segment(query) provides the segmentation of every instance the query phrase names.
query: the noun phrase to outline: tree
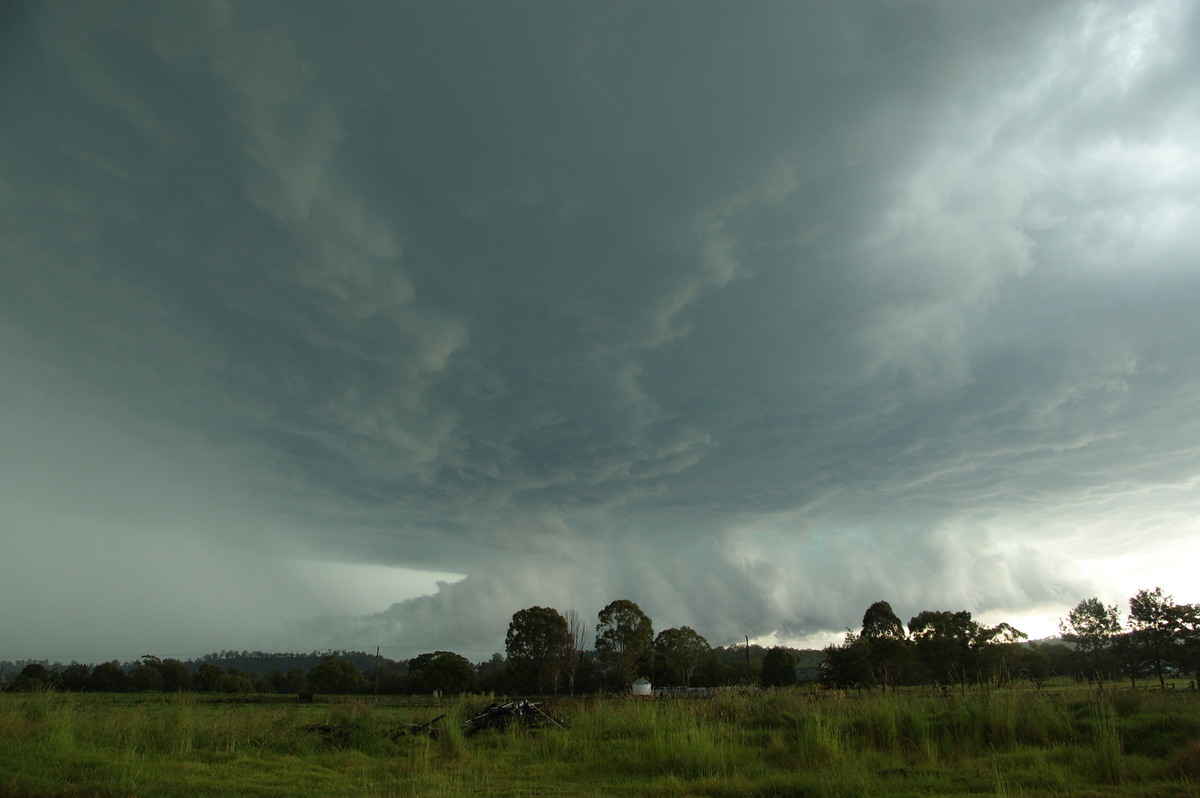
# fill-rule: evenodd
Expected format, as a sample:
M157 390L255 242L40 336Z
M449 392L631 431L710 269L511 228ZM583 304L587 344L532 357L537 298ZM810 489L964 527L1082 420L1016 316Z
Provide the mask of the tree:
M1016 677L1032 681L1040 690L1045 680L1051 675L1051 662L1043 647L1032 645L1019 646L1014 653L1012 660L1013 665L1016 670Z
M923 611L909 621L909 628L917 656L932 677L952 683L984 682L990 680L1001 682L1007 680L1013 672L1012 649L1018 641L1026 639L1026 634L1006 623L1001 623L994 627L986 627L973 620L970 612Z
M86 682L86 690L92 692L123 692L127 690L127 678L119 663L113 661L98 664L93 669Z
M456 652L438 651L431 653L423 654L410 661L408 682L410 691L431 693L436 691L446 695L458 694L474 692L478 685L478 675L474 665Z
M904 640L906 636L903 624L896 615L887 601L880 600L874 603L865 611L862 622L862 629L861 636L869 640L886 639Z
M88 677L90 673L91 669L88 665L74 662L65 668L60 675L60 679L63 689L70 691L81 691L85 689Z
M984 629L973 620L969 611L923 611L911 619L908 625L918 658L933 677L951 683L966 683L970 678L974 664L972 650Z
M1194 684L1200 688L1200 604L1179 604L1172 608L1173 623L1179 643L1180 664L1191 671L1195 679Z
M654 637L651 620L645 615L637 604L627 599L619 599L610 603L599 612L596 630L596 650L602 661L610 670L617 684L627 687L632 683L636 670L651 650Z
M202 662L193 677L193 685L196 690L203 692L213 692L217 691L217 683L220 678L225 675L225 671L221 667L210 662Z
M308 673L308 683L314 691L325 693L340 694L350 694L360 692L364 683L362 675L358 668L350 661L342 657L328 656Z
M225 673L216 680L213 690L215 692L230 694L246 694L255 692L255 688L250 679L243 675L232 673Z
M588 630L576 610L569 610L566 615L570 651L563 671L567 681L567 689L569 693L575 694L576 682L587 646L588 638Z
M981 682L989 679L998 686L1007 683L1020 674L1023 648L1019 643L1029 636L1007 623L1001 623L994 627L981 627L972 645L976 678Z
M478 664L476 668L479 684L480 692L500 693L507 692L507 668L504 655L499 652L495 652L489 661Z
M868 646L865 640L848 630L842 644L832 644L823 649L820 680L824 686L841 689L871 685L872 674L868 656Z
M160 668L161 662L156 656L145 655L139 663L129 672L129 687L136 692L162 692L164 685L163 675Z
M873 603L863 615L861 638L866 642L868 659L872 671L873 681L883 687L896 687L908 663L910 653L903 624L895 614L888 602L883 600Z
M1175 624L1176 612L1173 596L1163 596L1161 586L1153 590L1141 589L1130 600L1129 624L1134 646L1141 654L1160 682L1160 687L1165 689L1165 665L1175 659L1177 642Z
M506 638L506 653L510 669L519 686L525 690L540 693L552 692L557 693L559 679L573 651L568 621L554 608L535 606L515 612L510 622Z
M1115 605L1104 605L1097 596L1082 601L1071 610L1065 620L1060 620L1059 626L1063 640L1074 645L1082 652L1091 669L1091 675L1102 681L1110 658L1106 655L1112 646L1114 638L1121 632L1118 609Z
M764 658L762 666L762 683L764 687L777 687L790 686L796 684L796 676L795 672L796 662L795 656L787 649L777 646L769 650Z
M191 671L184 662L174 658L168 658L161 661L158 666L163 680L162 689L167 692L176 692L190 690L192 679Z
M711 648L706 639L690 627L684 626L665 630L656 637L653 643L653 650L665 664L670 675L670 680L690 687L697 669L711 653Z
M30 663L14 676L10 684L10 689L17 692L35 692L43 690L49 687L53 679L53 674L43 665L39 663Z

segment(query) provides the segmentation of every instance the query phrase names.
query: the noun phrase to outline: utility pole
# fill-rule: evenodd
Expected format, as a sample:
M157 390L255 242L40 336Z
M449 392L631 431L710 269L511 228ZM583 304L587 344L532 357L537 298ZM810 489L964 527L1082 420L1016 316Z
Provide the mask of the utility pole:
M379 684L380 662L380 647L377 646L376 657L376 665L374 689L374 699L376 703L378 703L379 697Z

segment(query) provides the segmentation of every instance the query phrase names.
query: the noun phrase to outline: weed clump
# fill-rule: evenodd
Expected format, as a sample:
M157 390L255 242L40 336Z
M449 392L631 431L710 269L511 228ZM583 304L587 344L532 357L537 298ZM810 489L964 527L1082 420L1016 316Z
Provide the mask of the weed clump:
M1167 769L1170 775L1190 780L1200 780L1200 740L1193 740L1181 749L1170 761Z

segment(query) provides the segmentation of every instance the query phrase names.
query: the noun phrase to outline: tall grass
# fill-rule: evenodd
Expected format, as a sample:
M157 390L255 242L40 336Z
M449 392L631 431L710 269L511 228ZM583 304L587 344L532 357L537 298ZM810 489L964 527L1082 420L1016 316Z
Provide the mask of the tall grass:
M1123 750L1120 731L1117 724L1116 715L1110 702L1098 701L1092 705L1093 734L1092 739L1094 769L1099 779L1108 784L1121 784L1124 774Z
M563 701L548 709L556 716L571 715L569 728L486 732L464 739L460 724L490 701L487 697L465 697L430 709L354 700L309 705L222 703L187 695L164 697L0 693L0 794L199 795L463 795L796 795L825 796L997 794L1006 795L1197 795L1192 785L1200 776L1200 702L1194 694L1142 695L1129 700L1083 692L1054 695L986 690L945 695L923 691L845 694L789 690L678 700ZM393 733L444 712L438 737ZM1125 749L1130 739L1138 740L1136 756Z

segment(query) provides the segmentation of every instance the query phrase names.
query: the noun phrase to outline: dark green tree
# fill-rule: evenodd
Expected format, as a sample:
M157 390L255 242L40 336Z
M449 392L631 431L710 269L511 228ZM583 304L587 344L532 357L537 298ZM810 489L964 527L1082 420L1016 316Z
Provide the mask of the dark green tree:
M535 606L515 612L511 619L506 636L506 650L509 672L515 688L522 692L557 693L561 677L574 651L567 620L554 608Z
M86 689L86 685L91 669L88 665L74 662L63 669L60 675L60 679L63 689L77 692Z
M1080 678L1086 671L1086 665L1082 658L1082 653L1076 649L1061 642L1046 642L1029 645L1046 658L1049 670L1048 676L1069 676Z
M420 655L409 662L408 689L415 693L430 693L437 691L445 695L468 693L476 691L478 684L478 675L474 665L463 657L453 652L440 651Z
M100 663L93 668L86 684L86 690L90 692L125 692L128 688L128 680L124 671L116 661Z
M255 688L250 679L243 675L232 673L225 673L217 678L213 687L213 692L232 694L246 694L255 692Z
M578 664L575 678L574 689L576 693L595 693L600 691L602 687L602 677L594 650L582 655Z
M867 647L867 655L872 671L872 681L882 687L895 687L901 680L908 667L910 652L903 624L893 611L889 603L881 600L874 603L864 613L861 636Z
M363 691L364 681L361 671L351 662L343 657L329 656L309 672L307 680L311 688L316 692L333 694L353 694Z
M479 681L479 691L486 693L504 693L508 691L507 674L507 664L503 654L496 651L487 662L480 663L476 668Z
M193 676L193 688L201 692L217 692L217 681L225 675L225 671L221 667L210 662L203 662L199 666L196 672Z
M841 689L871 686L873 677L869 659L869 647L864 639L848 631L842 644L830 644L823 651L820 680L824 686Z
M601 662L607 666L615 684L626 690L633 682L637 668L648 666L647 655L651 652L654 637L652 623L636 603L626 599L620 599L612 602L599 612L596 630L596 650Z
M377 684L378 693L384 695L396 695L408 692L408 676L395 668L384 667L374 670L368 677L373 690ZM282 692L300 692L289 689Z
M663 673L656 675L657 679L690 687L697 670L711 654L711 648L706 639L690 627L685 626L663 630L658 634L653 643L654 653L663 664Z
M1140 640L1131 632L1126 632L1114 638L1111 651L1113 660L1124 674L1130 679L1132 687L1136 688L1138 680L1150 675L1153 671L1146 657L1145 652Z
M1089 670L1087 674L1089 681L1094 678L1101 682L1112 667L1111 649L1115 637L1122 632L1118 609L1115 605L1104 605L1097 596L1080 601L1059 624L1062 640L1072 644L1081 652Z
M1129 625L1134 646L1141 654L1148 669L1158 677L1161 689L1165 689L1165 675L1167 666L1177 658L1178 648L1175 620L1177 615L1173 596L1164 596L1161 587L1157 587L1152 591L1143 589L1130 599Z
M166 658L159 663L159 670L162 675L163 683L162 689L167 692L187 691L191 688L192 676L191 671L185 663L175 658Z
M969 681L973 667L972 649L982 630L979 624L972 620L971 613L967 611L952 612L926 610L913 617L908 624L916 655L932 678L949 683L965 683Z
M53 680L53 674L43 665L39 663L30 663L14 676L8 688L16 692L36 692L49 688Z
M887 601L880 600L874 603L865 611L862 622L861 637L871 640L888 638L898 640L904 640L906 636L903 624Z
M1200 688L1200 604L1177 604L1172 609L1172 620L1178 640L1178 648L1181 667L1186 670L1191 672L1194 678L1194 685Z
M909 629L915 652L930 678L949 683L1000 682L1012 677L1012 668L1009 662L1011 647L1028 636L1005 622L993 627L984 627L972 619L971 612L923 611L909 621Z
M159 658L149 655L144 655L141 660L128 674L129 686L133 692L162 692L164 685L164 681Z
M972 645L972 651L974 658L975 678L981 683L989 681L998 686L1008 683L1019 676L1020 667L1019 662L1025 649L1020 643L1028 638L1026 634L1007 623L1001 623L994 627L981 627Z
M1051 676L1051 661L1041 646L1026 645L1017 647L1013 657L1013 663L1015 670L1015 677L1033 682L1040 690L1045 680Z
M764 687L778 687L791 686L796 683L796 660L794 654L782 647L774 647L765 654L762 666L762 683Z

